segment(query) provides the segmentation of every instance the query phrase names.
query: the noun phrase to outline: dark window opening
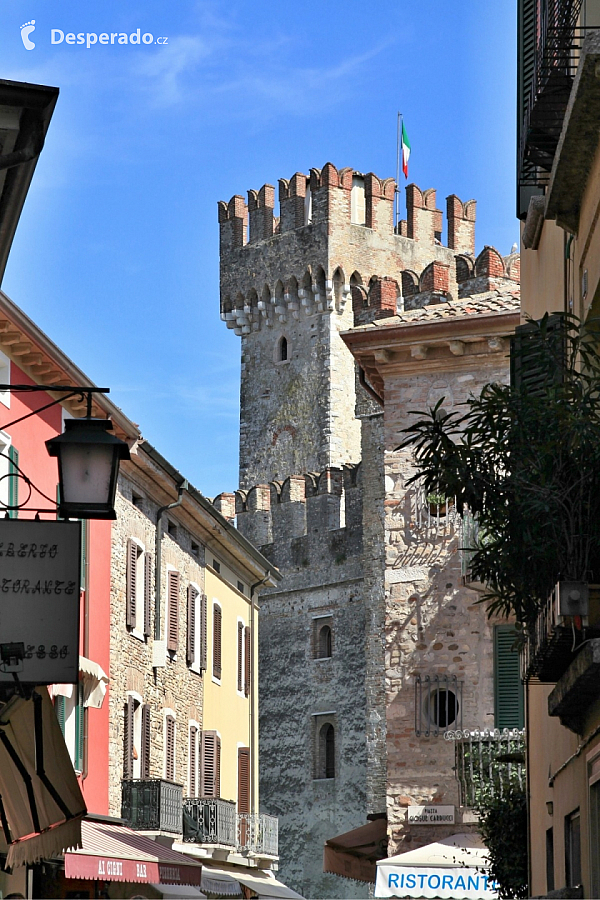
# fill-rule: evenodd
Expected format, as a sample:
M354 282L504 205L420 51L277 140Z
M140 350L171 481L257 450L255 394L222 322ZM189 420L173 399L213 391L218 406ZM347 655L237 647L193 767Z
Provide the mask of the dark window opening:
M426 737L438 735L450 726L454 725L457 729L462 729L462 683L457 680L456 676L446 675L423 676L417 675L415 681L415 731L417 735L421 735Z
M174 538L177 536L177 526L174 522L168 521L168 534Z
M329 723L324 723L320 729L319 733L317 778L324 779L330 779L335 777L335 730L333 725Z
M580 822L580 810L577 809L565 817L565 867L566 887L575 887L581 885L581 845Z
M554 854L553 831L552 827L546 830L546 869L547 889L547 893L554 890Z
M244 583L238 580L237 585L238 590L243 594L244 592Z
M221 570L221 568L220 563L216 560L213 559L213 568L215 572L219 574Z
M278 357L279 361L286 361L288 358L288 343L286 337L281 337L279 344L279 352Z
M332 633L329 625L323 625L319 631L318 644L318 658L330 658L332 655Z

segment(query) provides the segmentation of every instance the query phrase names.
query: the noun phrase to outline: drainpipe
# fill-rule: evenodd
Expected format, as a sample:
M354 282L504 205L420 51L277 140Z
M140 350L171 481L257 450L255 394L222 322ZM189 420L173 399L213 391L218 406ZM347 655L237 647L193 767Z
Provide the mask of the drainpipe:
M249 721L250 738L249 742L250 752L250 810L251 814L255 814L256 801L255 794L256 790L255 779L255 754L256 750L254 738L255 724L255 644L254 617L254 593L256 589L262 585L268 580L270 574L268 571L263 578L252 585L250 589L250 637L251 641L250 686L250 698Z
M161 594L162 533L161 528L161 520L164 512L179 506L182 504L184 491L189 490L189 485L188 481L184 479L178 487L178 499L171 503L163 506L158 509L156 517L155 542L155 607L154 640L161 640L161 610L160 606Z

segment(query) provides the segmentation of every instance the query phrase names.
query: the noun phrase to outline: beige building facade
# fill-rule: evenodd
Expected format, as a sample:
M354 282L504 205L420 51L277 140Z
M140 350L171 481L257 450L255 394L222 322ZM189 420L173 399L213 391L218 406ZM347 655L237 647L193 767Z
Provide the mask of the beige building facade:
M599 630L600 621L597 595L591 590L585 643L575 639L571 621L560 615L557 604L550 597L545 624L524 662L527 708L530 857L530 891L532 896L595 897L600 893L600 697L598 688ZM552 153L546 168L538 170L538 187L522 217L522 320L554 313L574 314L585 324L596 327L600 308L600 229L597 222L600 205L600 143L598 139L598 119L600 115L600 19L597 4L582 4L575 32L563 26L563 36L577 34L577 50L570 63L570 79ZM543 112L546 99L542 89L531 101ZM541 43L536 62L552 55L552 48Z

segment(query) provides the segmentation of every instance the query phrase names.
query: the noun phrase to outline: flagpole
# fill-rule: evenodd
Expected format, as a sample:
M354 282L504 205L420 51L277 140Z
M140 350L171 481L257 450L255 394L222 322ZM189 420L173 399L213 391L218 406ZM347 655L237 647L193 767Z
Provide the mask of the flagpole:
M399 217L399 183L400 161L400 145L401 125L402 115L399 111L397 114L397 149L396 172L395 206L395 210L394 231L396 231Z

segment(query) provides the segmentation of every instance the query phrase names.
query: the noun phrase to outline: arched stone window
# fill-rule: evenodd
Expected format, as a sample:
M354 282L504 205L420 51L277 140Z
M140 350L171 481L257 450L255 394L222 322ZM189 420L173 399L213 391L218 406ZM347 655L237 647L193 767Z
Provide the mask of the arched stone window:
M335 777L335 731L334 726L330 723L326 723L321 726L319 733L319 768L318 777L329 779Z
M318 658L328 658L332 656L332 633L331 628L328 624L324 624L319 630L318 641Z
M282 362L287 361L288 357L288 345L287 338L283 335L280 339L278 346L278 361Z

